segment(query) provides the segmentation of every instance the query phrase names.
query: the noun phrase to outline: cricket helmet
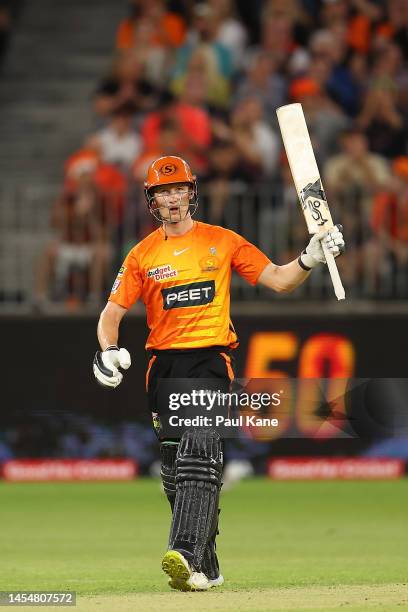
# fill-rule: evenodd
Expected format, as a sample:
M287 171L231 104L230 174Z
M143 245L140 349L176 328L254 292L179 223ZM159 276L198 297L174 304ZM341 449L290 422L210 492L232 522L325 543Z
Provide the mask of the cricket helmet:
M191 170L187 162L181 158L176 156L163 156L152 162L148 168L146 180L144 184L144 190L147 203L150 212L158 221L165 222L160 213L160 208L156 205L154 197L154 188L165 185L169 185L177 183L186 183L190 185L192 189L188 213L192 216L196 211L198 204L197 183L196 176L192 174ZM176 222L182 220L181 218L176 221L171 222Z

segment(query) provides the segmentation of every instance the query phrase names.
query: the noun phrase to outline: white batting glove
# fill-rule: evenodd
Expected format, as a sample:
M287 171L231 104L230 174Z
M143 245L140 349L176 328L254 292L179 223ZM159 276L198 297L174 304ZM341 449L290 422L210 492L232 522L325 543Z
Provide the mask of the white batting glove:
M322 243L326 246L330 253L335 257L336 257L345 251L345 244L342 232L343 228L341 225L336 225L329 230L324 230L313 236L306 248L301 254L298 260L302 268L309 270L321 263L326 263L325 255L323 250Z
M109 346L105 351L97 351L93 363L93 372L98 383L105 387L111 388L115 388L122 382L123 376L118 367L127 370L131 364L131 358L129 352L124 348L119 348L116 346Z

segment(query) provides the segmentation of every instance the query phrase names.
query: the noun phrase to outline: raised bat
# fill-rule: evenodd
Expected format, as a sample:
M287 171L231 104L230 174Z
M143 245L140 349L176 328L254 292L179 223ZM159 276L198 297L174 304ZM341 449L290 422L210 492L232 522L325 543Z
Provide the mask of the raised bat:
M334 226L323 187L302 107L300 102L279 107L276 112L289 164L296 189L306 221L309 233L314 234L324 229L330 229ZM345 299L345 293L333 255L328 250L322 242L323 249L337 299L340 300Z

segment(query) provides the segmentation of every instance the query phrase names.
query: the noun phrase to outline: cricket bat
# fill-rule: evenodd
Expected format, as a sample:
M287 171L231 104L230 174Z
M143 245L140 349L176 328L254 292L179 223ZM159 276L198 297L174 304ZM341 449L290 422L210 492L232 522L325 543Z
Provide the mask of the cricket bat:
M330 229L334 226L323 187L311 142L302 107L300 102L279 107L276 112L289 164L296 189L306 221L309 233L314 234L326 229ZM345 293L334 258L334 257L322 243L323 249L337 299L341 300L345 299Z

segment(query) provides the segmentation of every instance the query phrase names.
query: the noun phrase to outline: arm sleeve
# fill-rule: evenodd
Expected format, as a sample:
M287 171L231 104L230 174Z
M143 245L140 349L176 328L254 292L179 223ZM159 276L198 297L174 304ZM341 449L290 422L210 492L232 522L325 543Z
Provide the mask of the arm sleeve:
M234 250L232 256L231 265L238 273L241 276L251 284L255 285L260 275L268 264L271 263L270 259L255 246L239 235L232 232L234 240Z
M136 254L133 249L132 251L130 251L118 273L113 285L109 298L109 301L113 302L123 307L128 309L135 303L142 293L142 280Z

